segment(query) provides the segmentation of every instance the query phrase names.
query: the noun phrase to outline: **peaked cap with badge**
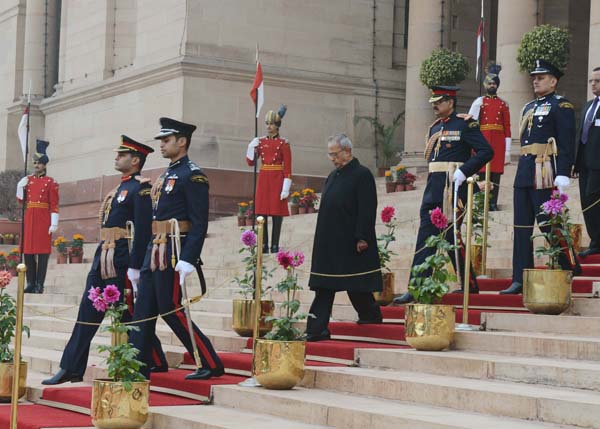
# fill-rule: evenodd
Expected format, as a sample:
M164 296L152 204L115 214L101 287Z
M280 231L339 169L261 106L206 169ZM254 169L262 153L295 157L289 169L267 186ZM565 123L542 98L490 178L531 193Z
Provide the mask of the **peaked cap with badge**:
M158 140L171 135L180 135L191 139L191 136L197 127L195 125L189 124L166 117L161 117L159 120L161 128L158 134L153 138Z

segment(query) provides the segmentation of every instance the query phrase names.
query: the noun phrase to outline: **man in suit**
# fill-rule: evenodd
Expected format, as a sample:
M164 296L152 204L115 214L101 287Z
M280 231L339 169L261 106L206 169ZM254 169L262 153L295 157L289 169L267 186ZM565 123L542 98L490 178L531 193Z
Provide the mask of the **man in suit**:
M595 67L592 72L589 82L594 98L587 102L582 112L577 155L574 172L579 175L580 201L583 209L591 205L600 198L600 76L600 67ZM580 253L581 257L600 253L600 205L597 204L583 212L587 232L590 238L590 244L587 250Z

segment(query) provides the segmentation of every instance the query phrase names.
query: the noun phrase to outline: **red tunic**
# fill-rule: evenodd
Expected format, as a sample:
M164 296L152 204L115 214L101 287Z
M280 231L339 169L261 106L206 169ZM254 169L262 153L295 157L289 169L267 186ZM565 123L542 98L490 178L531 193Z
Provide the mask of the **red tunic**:
M505 137L511 137L510 122L510 115L508 106L503 100L496 96L490 96L486 95L483 98L479 116L480 130L492 147L494 151L494 155L491 162L491 173L504 173L505 147ZM485 173L485 167L480 171Z
M59 209L59 198L58 183L53 178L46 176L38 177L31 174L26 187L26 206L24 224L23 252L26 254L51 254L51 240L52 236L48 232L51 221L51 213L58 213Z
M287 140L277 135L273 138L269 137L262 137L259 139L258 154L261 160L261 167L258 175L255 206L255 213L260 215L283 216L289 216L287 199L281 200L280 196L282 189L284 178L291 178L291 153L290 146ZM248 165L253 166L255 161L246 158Z

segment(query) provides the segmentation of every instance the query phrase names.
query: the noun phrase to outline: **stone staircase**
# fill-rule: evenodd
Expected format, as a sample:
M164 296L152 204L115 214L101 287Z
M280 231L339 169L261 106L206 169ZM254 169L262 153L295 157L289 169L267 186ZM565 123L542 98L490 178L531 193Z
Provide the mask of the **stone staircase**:
M417 352L403 345L403 309L385 309L383 328L365 327L359 329L352 322L357 318L345 293L337 294L333 312L333 342L311 344L308 355L312 362L300 387L290 391L242 388L235 384L211 386L210 405L153 406L147 428L162 429L183 427L195 429L216 428L404 428L419 429L442 428L600 428L600 300L586 297L593 293L577 294L569 313L558 317L527 314L520 303L491 305L498 293L490 290L473 299L477 319L484 332L457 332L453 349L445 352ZM31 327L31 338L24 337L23 357L30 365L28 401L35 403L43 396L41 380L57 370L62 352L71 332L95 245L85 246L86 263L78 265L50 265L44 295L26 295L24 320ZM249 342L231 331L231 300L239 296L232 279L244 271L238 251L241 244L235 218L226 217L211 222L203 253L204 273L208 283L208 294L192 308L193 318L223 355L249 357ZM405 292L418 226L418 211L424 184L424 176L420 176L415 191L386 194L383 179L377 179L380 210L387 205L394 205L400 225L392 249L396 254L389 266L396 275L395 293ZM503 188L500 193L500 211L491 213L487 276L494 278L510 277L512 250L512 191ZM288 217L284 222L281 244L306 254L306 262L299 274L301 284L306 288L310 264L312 243L317 214ZM190 362L177 338L163 322L159 321L156 328L172 368ZM95 346L111 341L105 333L99 333L93 340L84 386L93 379L105 375L105 368ZM572 186L571 206L575 222L582 222L576 186ZM323 348L347 346L347 357L334 359ZM225 359L228 374L246 374L250 366L228 364ZM306 311L312 300L312 292L305 290L298 296ZM199 281L193 277L188 286L190 295L200 295ZM512 164L503 178L503 184L511 183L515 168ZM284 273L277 269L267 285L273 286ZM274 255L266 255L268 269L277 268ZM278 293L271 293L277 303L283 299ZM599 277L587 276L592 286ZM15 281L7 290L14 294ZM60 387L67 389L77 385L67 384Z

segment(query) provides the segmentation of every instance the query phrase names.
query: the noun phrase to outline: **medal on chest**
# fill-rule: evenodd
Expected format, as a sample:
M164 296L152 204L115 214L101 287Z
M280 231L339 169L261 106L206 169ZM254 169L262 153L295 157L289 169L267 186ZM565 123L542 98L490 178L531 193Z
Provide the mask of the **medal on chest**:
M176 181L178 178L178 176L176 175L172 175L167 177L166 184L164 190L167 194L171 193L175 187Z
M119 194L118 198L117 196L117 201L118 203L122 203L126 199L128 192L128 190L122 190Z

